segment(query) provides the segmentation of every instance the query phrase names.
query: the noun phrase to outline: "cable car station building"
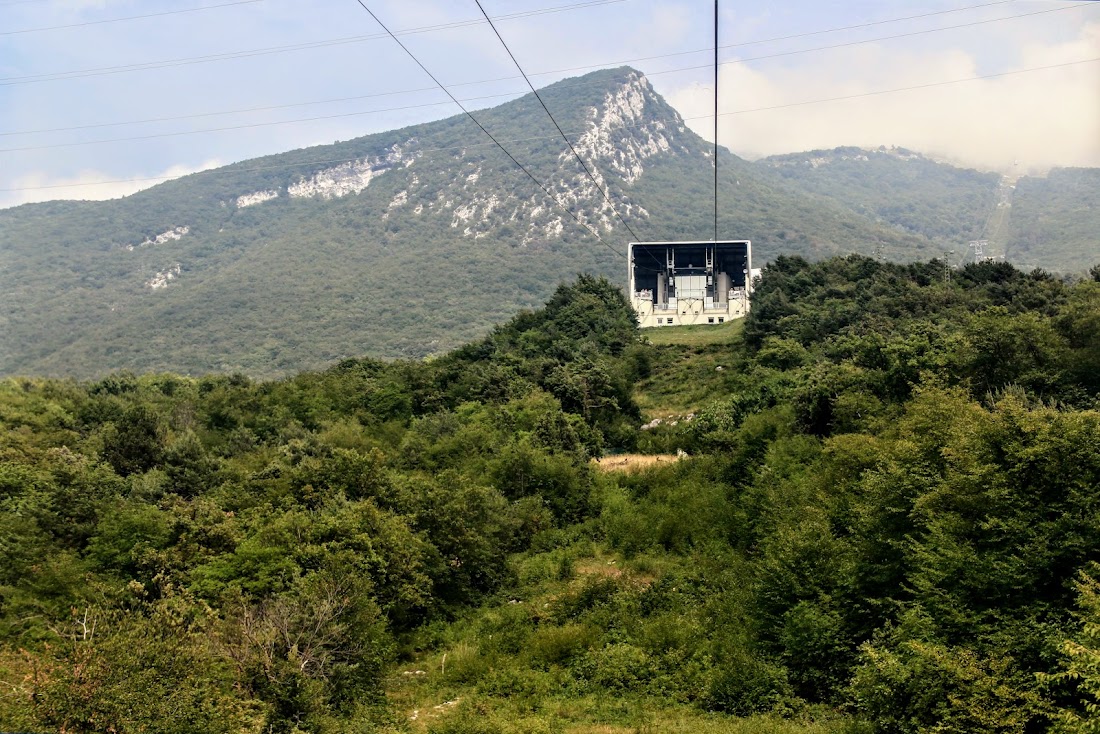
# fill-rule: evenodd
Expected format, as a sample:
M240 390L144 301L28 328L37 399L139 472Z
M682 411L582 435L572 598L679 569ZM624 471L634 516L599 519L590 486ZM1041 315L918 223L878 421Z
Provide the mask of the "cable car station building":
M752 287L751 243L745 239L740 241L660 242L630 243L628 249L629 277L629 294L641 328L678 325L718 324L747 315Z

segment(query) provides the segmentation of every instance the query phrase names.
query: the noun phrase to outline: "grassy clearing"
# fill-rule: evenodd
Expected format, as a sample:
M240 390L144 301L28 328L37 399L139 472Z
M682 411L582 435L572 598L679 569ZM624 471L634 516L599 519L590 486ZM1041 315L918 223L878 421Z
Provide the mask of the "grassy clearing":
M674 327L646 330L645 336L656 347L650 376L636 385L634 396L647 419L662 418L695 412L719 395L728 394L727 375L731 374L729 368L739 346L743 324L741 320L722 325Z
M427 709L410 712L406 730L424 734L609 734L839 734L845 730L845 722L837 717L787 719L766 715L741 718L701 712L682 707L670 708L660 700L636 701L606 696L602 697L588 696L579 698L549 698L532 707L517 705L503 699L456 699L436 704Z
M607 456L593 460L593 464L603 472L613 472L636 473L658 465L674 463L682 458L680 455L674 454L644 455L640 454L623 454L619 455Z
M511 589L451 622L432 625L407 642L402 661L390 677L386 692L402 730L423 734L651 734L841 734L851 723L832 710L807 708L786 718L768 714L740 717L706 711L706 676L660 682L664 647L653 640L687 640L700 629L692 608L641 615L633 626L618 619L660 579L683 572L683 559L662 552L621 555L600 534L579 528L536 550L516 555L511 561L515 582ZM636 385L635 396L647 417L670 419L650 433L678 431L688 425L682 418L729 391L728 382L738 355L742 323L648 330L645 335L654 346L650 376ZM614 495L621 484L682 470L681 457L651 441L650 453L609 456L593 462L602 475L599 483ZM700 675L687 665L684 676Z
M743 320L739 319L724 324L716 325L675 326L646 329L642 332L649 342L657 346L672 345L695 347L709 346L720 344L730 344L741 332L743 328Z

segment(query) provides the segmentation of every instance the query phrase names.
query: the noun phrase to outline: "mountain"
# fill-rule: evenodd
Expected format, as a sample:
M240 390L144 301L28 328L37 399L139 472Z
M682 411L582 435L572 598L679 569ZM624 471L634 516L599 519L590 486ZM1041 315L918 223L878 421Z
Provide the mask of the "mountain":
M1050 270L1082 270L1086 266L1100 263L1100 205L1097 201L1097 194L1100 190L1100 169L1073 168L1052 170L1047 177L1026 177L1016 182L1011 201L1011 212L1006 240L1007 257L1023 267L1039 267Z
M953 250L955 263L970 262L976 254L967 246L973 240L988 240L984 255L1010 260L1018 266L1067 273L1081 273L1100 260L1100 209L1095 202L1095 192L1100 189L1100 169L1055 169L1043 176L1002 175L952 166L907 149L881 147L874 149L849 147L773 156L756 162L781 181L784 191L836 204L873 221L925 239L941 252Z
M709 238L713 232L712 147L699 138L636 70L621 67L559 82L541 91L544 98L615 205L614 211L580 168L532 95L476 114L482 123L581 220L599 230L603 244L559 208L464 116L243 162L174 180L117 201L28 204L0 212L0 249L6 256L0 275L0 374L28 373L87 377L114 369L239 372L269 377L324 365L349 355L420 356L443 351L481 334L518 310L544 302L558 282L583 270L621 278L629 233L616 212L641 239ZM720 236L753 239L760 262L785 251L815 257L883 246L895 257L924 257L930 251L919 238L867 220L841 206L786 192L754 165L722 151Z
M967 241L979 238L991 208L995 206L1000 176L939 163L916 152L901 148L888 148L884 146L877 149L846 147L770 157L757 162L777 174L791 190L831 201L869 218L944 245L966 245Z

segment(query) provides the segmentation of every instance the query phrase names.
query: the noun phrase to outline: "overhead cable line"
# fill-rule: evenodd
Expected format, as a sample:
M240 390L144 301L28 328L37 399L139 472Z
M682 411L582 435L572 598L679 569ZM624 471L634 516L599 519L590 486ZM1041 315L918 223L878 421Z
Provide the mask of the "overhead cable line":
M22 84L73 79L127 72L158 69L267 55L358 43L387 38L386 34L381 33L328 39L288 45L219 53L200 56L130 64L0 78L5 85ZM498 20L511 20L621 3L631 0L587 0L572 4L532 9L498 16ZM481 19L465 20L404 29L394 32L398 35L410 35L473 26L483 23ZM261 0L248 0L255 3Z
M713 241L717 243L718 239L718 203L719 195L718 191L719 183L718 165L719 151L718 137L719 109L719 7L718 0L715 0L714 5L714 117L713 126L714 148L713 153L714 181L713 185L714 193L714 209L713 213L714 219L714 232Z
M451 99L500 150L518 167L564 211L570 215L576 222L596 236L597 240L606 245L600 236L598 231L583 221L574 213L566 207L521 163L497 140L453 94L446 86L442 84L412 52L388 28L366 5L362 0L355 0L390 36L436 85L446 93Z
M813 100L808 100L797 102L721 113L722 116L727 116L745 114L839 101L910 91L920 90L969 82L1003 77L1039 71L1085 64L1090 63L1100 62L1100 57L1004 72L969 77L895 88Z
M430 91L434 91L436 87L432 86L362 95L305 102L263 106L241 109L152 118L137 120L79 125L63 127L16 131L0 132L0 137L70 131L99 128L172 121L274 110L323 104L331 104L385 96L392 96ZM856 45L945 30L953 29L966 26L953 26L943 28L864 40L829 46L805 49L764 56L730 60L720 64L722 65L738 64L759 60ZM700 49L631 59L604 62L600 64L574 67L540 72L532 72L528 76L544 76L606 67L705 52L712 49ZM507 81L522 78L515 76L509 76L451 84L451 87L466 86ZM707 65L681 67L647 73L647 76L653 76L709 68ZM594 3L583 3L576 5L558 7L557 11L591 5ZM1096 3L1080 3L1075 5L1057 9L1058 10L1077 8ZM981 21L980 23L996 22L1027 15ZM286 124L319 118L305 118L307 119L285 121ZM730 44L719 48L725 49L747 44ZM522 14L514 14L510 16L500 16L497 20L504 17L513 18ZM377 34L376 38L387 37L383 34ZM562 85L569 85L570 81L562 81ZM370 114L374 111L367 112L351 114ZM1002 2L1014 2L1017 0L1002 0ZM0 86L6 85L0 78ZM1055 11L1040 11L1045 13ZM618 2L623 0L609 0ZM272 124L285 124L283 123L268 123ZM419 31L411 30L410 33Z
M81 22L72 24L6 31L0 31L0 36L8 36L49 31L121 22L142 19L189 13L234 6L263 2L265 0L233 0L232 2L182 9L163 11L155 13L117 18Z
M301 107L347 102L386 96L392 96L429 91L436 91L435 86L416 89L395 91L303 102L260 106L240 109L141 119L135 120L90 124L31 130L0 132L0 137L51 133L164 122L251 113ZM510 93L502 96L510 96L517 93Z
M842 31L856 30L888 24L915 20L996 6L1017 2L1019 0L994 0L996 1L945 10L928 12L915 15L893 18L822 30L812 31L789 35L736 43L725 46L724 48L740 47L796 39Z
M164 181L209 172L215 169L205 169L182 175L153 176L79 183L53 184L32 187L0 188L0 192L11 192L95 186L112 184L137 183L152 181ZM345 157L329 159L317 159L246 168L234 168L237 164L221 167L222 172L227 174L253 173L309 166L338 165L350 163L363 159L364 155L349 159ZM473 143L433 148L421 148L416 151L422 154L495 146L491 141L484 143ZM524 138L515 138L502 141L512 143L554 140L556 136L543 135Z
M540 104L564 141L593 184L601 194L619 220L636 241L641 240L618 211L607 193L597 180L551 112L540 94L532 83L482 5L480 0L474 1L490 26Z
M776 58L874 43L879 41L903 38L993 23L1087 7L1100 7L1100 0L1086 0L1088 1L1046 10L956 25L860 40L825 46L815 47L746 58L736 58L721 62L720 66L726 66ZM710 64L702 64L646 73L650 77L666 74L694 70L710 69ZM666 55L685 55L689 53L699 53L711 49L702 49L695 52L686 52ZM733 44L722 48L731 48L740 44Z
M67 80L96 76L190 65L357 43L384 38L385 34L368 35L338 38L297 44L151 62L140 62L134 64L10 77L0 77L0 86ZM728 49L824 34L980 8L1018 0L1000 0L995 2L914 16L884 20L871 23L820 30L787 36L734 43L721 47ZM552 8L545 8L497 16L497 20L522 18L625 1L621 0L599 0ZM399 36L473 25L472 21L456 22L395 31ZM625 60L611 63L630 63L708 52L710 47ZM537 76L596 68L608 65L604 64L581 66L530 74ZM505 77L486 81L504 81L519 77ZM864 44L882 39L868 39ZM1000 18L986 22L998 22ZM941 29L951 30L954 26Z
M799 106L819 104L887 94L917 90L1022 74L1046 70L1100 62L1100 57L1011 71L884 90L877 90L858 94L804 101L772 106L719 113L721 117L768 111ZM14 192L82 187L167 180L181 178L177 175L168 175L64 184L24 187L0 188L0 192ZM270 166L236 169L232 169L233 164L227 167L226 174L248 173L318 165L336 165L360 160L362 156L350 159L346 158L298 161ZM423 153L436 152L494 145L499 143L457 145L419 150ZM558 136L532 136L534 137L504 139L499 142L514 143L554 139ZM685 122L712 119L712 114L680 118ZM648 123L635 125L624 125L623 128L636 128Z
M437 106L447 102L436 102L354 112L227 126L188 131L182 131L77 142L24 146L9 148L0 148L0 153L76 147L109 143L135 141L256 128L343 118ZM218 112L156 118L129 122L108 123L61 128L10 132L0 132L0 137L19 135L58 132L154 122L163 122L198 118L203 117L272 110L285 108L351 101L382 96L393 96L401 94L433 91L438 87L426 87L414 89L380 93L312 102L267 106L234 111ZM647 73L649 77L694 70L711 69L710 64L681 67ZM521 95L521 91L471 97L456 100L447 89L443 89L453 101L474 101ZM587 82L564 80L558 83L562 87L575 88L595 84L595 82ZM754 59L738 59L721 62L717 66L723 66L746 63L748 61L773 57L767 56ZM769 107L722 114L742 114L748 112L762 111L775 108ZM475 81L455 84L451 87L476 85L484 82ZM1100 8L1100 3L1078 3L1065 9L1074 8L1092 4ZM782 106L796 106L818 102L812 100ZM506 77L486 81L504 81L521 77ZM525 73L523 77L530 88L535 89ZM888 93L895 90L884 90L870 94ZM965 81L990 77L975 77L961 80ZM932 86L957 82L936 82ZM531 75L547 74L555 72L539 72ZM800 52L790 52L776 55L788 55ZM618 64L630 62L609 62L609 64ZM854 45L861 42L854 42L843 46ZM1088 62L1071 62L1067 65ZM1054 67L1037 67L1038 70ZM1004 74L1013 74L1018 72L1007 72ZM714 87L717 94L717 81ZM717 130L714 137L717 141ZM819 101L835 101L834 99ZM1039 11L1045 13L1054 11Z
M1096 0L1089 0L1076 4L1026 13L976 21L931 29L927 29L874 38L803 49L733 60L725 63L743 63L827 50L831 50L861 45L887 40L893 40L935 33L1042 15L1091 6L1100 7Z
M434 102L354 112L343 113L285 120L261 122L185 131L180 131L86 141L37 145L8 148L0 148L0 153L21 152L74 147L175 137L258 128L361 116L390 112L410 110L436 106L451 105L451 101ZM505 93L465 98L461 101L476 101L516 96L516 92Z

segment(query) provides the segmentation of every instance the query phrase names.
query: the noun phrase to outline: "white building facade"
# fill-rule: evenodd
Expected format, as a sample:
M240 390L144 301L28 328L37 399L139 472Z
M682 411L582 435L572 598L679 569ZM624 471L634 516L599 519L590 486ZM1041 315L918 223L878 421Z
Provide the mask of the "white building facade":
M736 241L656 242L629 243L628 252L629 274L629 295L641 328L682 325L706 324L717 325L746 315L749 310L754 273L751 263L751 242L747 240Z

